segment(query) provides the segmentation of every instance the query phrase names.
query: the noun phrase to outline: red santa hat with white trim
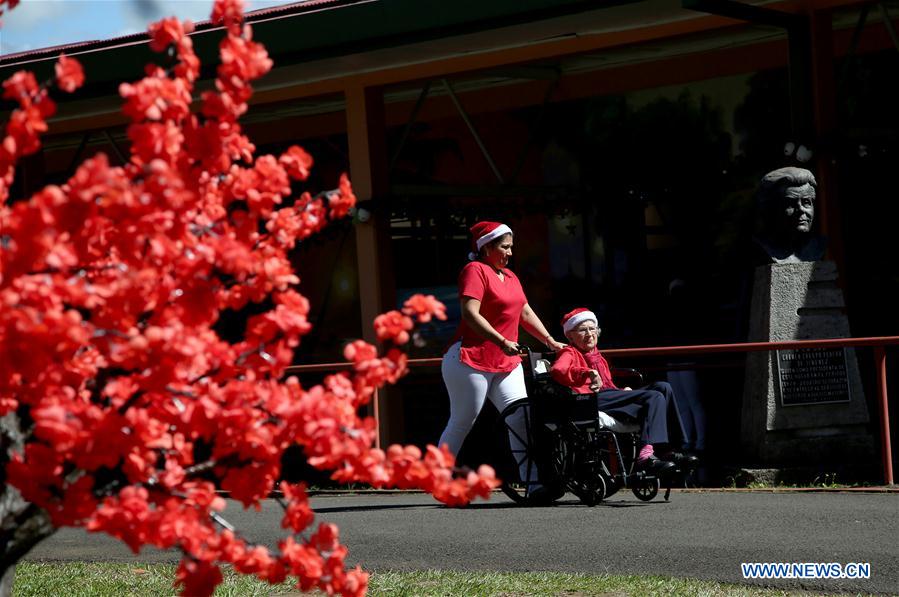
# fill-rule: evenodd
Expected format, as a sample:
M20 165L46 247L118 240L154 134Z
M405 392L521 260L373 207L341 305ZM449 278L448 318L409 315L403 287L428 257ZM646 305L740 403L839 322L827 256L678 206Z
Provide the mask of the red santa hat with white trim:
M483 246L492 241L506 234L512 234L511 228L504 224L498 222L482 221L474 224L470 229L472 237L472 251L469 255L469 259L473 261L477 259L478 253Z
M577 308L564 315L562 319L562 323L563 329L566 334L585 321L593 321L598 327L598 320L595 314L591 311L585 308Z

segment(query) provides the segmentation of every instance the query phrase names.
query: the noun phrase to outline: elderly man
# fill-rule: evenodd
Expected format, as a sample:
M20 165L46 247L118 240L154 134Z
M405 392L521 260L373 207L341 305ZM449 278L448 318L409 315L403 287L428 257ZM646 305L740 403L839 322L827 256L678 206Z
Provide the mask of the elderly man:
M822 237L812 234L815 211L816 190L817 184L814 176L809 170L795 167L785 167L770 172L762 178L756 197L761 217L762 231L754 240L765 251L773 263L794 263L806 261L816 261L823 258L826 240Z
M562 322L564 332L571 344L560 350L551 370L551 376L556 382L571 388L577 394L596 393L599 410L614 416L642 421L641 446L636 463L637 469L659 474L674 469L676 465L683 467L693 467L699 460L694 456L675 452L671 448L668 430L668 415L677 423L682 438L683 430L671 386L665 382L656 382L642 389L634 390L630 388L619 389L613 382L609 366L597 347L600 330L595 314L587 309L578 308L565 315Z

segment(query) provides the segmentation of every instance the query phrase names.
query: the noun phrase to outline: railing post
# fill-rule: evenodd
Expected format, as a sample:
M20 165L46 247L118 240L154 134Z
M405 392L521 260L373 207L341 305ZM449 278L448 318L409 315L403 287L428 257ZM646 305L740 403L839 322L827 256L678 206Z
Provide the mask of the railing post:
M878 402L880 409L883 473L885 485L894 485L892 462L892 452L891 448L886 368L886 355L884 346L876 346L874 351L877 379L877 386Z
M375 449L381 449L381 431L379 405L379 391L376 387L372 396L373 412L373 417L374 419L376 432L375 437Z

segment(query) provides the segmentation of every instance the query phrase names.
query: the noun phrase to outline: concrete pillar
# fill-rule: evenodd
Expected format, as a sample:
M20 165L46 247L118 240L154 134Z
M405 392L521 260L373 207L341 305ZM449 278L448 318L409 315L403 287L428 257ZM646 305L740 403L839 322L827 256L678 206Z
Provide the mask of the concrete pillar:
M351 182L361 209L365 210L369 216L365 221L357 221L355 228L363 339L377 345L372 323L377 315L395 307L396 293L393 271L389 225L389 211L384 201L388 191L386 131L382 88L376 87L354 87L345 89L347 128ZM377 413L380 421L380 440L385 443L400 440L403 429L402 405L390 400L389 392L381 391L372 404L372 412Z

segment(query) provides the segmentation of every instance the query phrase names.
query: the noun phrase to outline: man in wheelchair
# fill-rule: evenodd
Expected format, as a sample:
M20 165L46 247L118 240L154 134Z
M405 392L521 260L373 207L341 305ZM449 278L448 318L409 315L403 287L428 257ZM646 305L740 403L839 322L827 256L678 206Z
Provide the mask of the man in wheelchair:
M694 456L675 451L672 447L672 440L669 436L669 421L679 428L674 430L682 438L683 430L671 386L665 382L656 382L638 390L627 387L621 389L614 384L608 363L597 348L600 331L597 316L586 308L578 308L565 315L562 322L564 332L571 344L559 351L550 371L553 380L572 389L575 394L595 394L599 410L612 416L641 422L640 448L635 465L635 469L656 475L663 475L677 468L686 469L693 468L699 460Z

